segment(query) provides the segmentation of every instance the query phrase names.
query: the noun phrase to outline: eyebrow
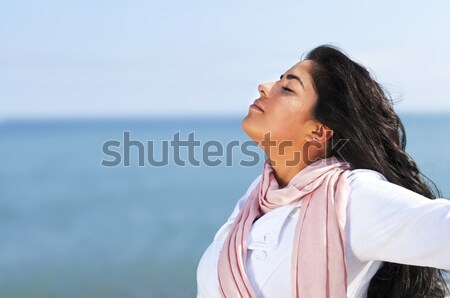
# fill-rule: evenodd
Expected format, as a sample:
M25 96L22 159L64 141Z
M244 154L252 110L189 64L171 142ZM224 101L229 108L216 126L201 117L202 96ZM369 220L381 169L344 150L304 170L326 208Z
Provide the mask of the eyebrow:
M291 80L293 79L298 81L301 85L304 90L304 85L301 79L299 79L301 78L297 76L292 74L288 74L286 78L287 80ZM281 75L280 78L280 80L285 76L283 75Z

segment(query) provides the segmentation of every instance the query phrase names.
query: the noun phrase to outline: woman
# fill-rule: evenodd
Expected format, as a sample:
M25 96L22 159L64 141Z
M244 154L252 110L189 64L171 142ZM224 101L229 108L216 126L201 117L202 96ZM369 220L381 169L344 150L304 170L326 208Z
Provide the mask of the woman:
M198 297L444 297L446 289L440 269L450 269L450 201L437 199L414 162L405 152L406 141L404 127L383 90L364 67L350 59L337 48L329 46L319 46L307 54L306 58L284 73L278 82L259 85L260 98L254 101L242 123L243 129L264 151L268 157L261 176L256 179L238 203L228 221L221 227L200 261L197 273Z

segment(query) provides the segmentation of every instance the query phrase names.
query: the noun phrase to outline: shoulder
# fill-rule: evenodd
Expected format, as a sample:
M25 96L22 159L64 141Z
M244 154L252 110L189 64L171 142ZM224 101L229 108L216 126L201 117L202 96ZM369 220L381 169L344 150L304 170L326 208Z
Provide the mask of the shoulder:
M245 202L249 196L252 191L256 188L261 179L261 175L259 175L259 176L255 178L246 191L244 195L240 198L235 206L233 211L229 218L229 220L233 220L237 215L242 207L243 207Z
M346 177L348 183L350 187L353 187L365 182L369 182L371 181L373 182L377 180L380 181L387 181L387 180L384 175L374 170L366 169L356 169L349 171L349 172Z
M347 183L349 187L349 201L362 201L360 205L354 205L364 208L377 207L377 209L381 203L384 207L396 205L398 207L413 206L420 203L429 203L431 200L402 186L393 183L387 180L385 176L376 171L367 169L356 169L349 172L346 178Z
M251 192L258 184L260 181L262 176L260 175L257 177L256 177L250 185L246 192L246 196L248 196Z
M374 170L366 169L355 169L348 172L346 176L346 180L349 190L349 202L358 198L377 197L383 189L392 185L383 174Z
M376 171L368 169L356 169L349 172L346 178L347 183L349 187L348 208L353 211L353 217L357 212L361 215L366 212L373 214L374 210L378 210L378 212L385 209L389 210L392 207L397 207L390 210L404 207L404 204L411 205L412 202L419 199L422 201L423 197L416 193L396 184L389 182L384 175Z

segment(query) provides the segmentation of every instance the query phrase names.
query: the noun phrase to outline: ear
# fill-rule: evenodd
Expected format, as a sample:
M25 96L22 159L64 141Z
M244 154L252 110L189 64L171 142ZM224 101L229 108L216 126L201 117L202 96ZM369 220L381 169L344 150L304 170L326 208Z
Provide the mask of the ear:
M314 141L322 143L324 143L333 136L334 132L334 131L327 126L322 124L318 124L316 127L316 129L310 132L308 141Z

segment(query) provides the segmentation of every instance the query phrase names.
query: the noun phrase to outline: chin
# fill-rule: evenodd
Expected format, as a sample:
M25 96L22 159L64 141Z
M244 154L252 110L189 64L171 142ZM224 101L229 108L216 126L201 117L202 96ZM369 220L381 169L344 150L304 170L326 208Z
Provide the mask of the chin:
M253 122L251 118L248 114L246 117L244 117L241 123L241 127L244 132L245 132L248 136L250 131L251 132L255 125L251 122Z
M258 126L248 115L242 120L241 125L242 130L254 141L257 142L263 140L264 134L260 131L262 127Z

